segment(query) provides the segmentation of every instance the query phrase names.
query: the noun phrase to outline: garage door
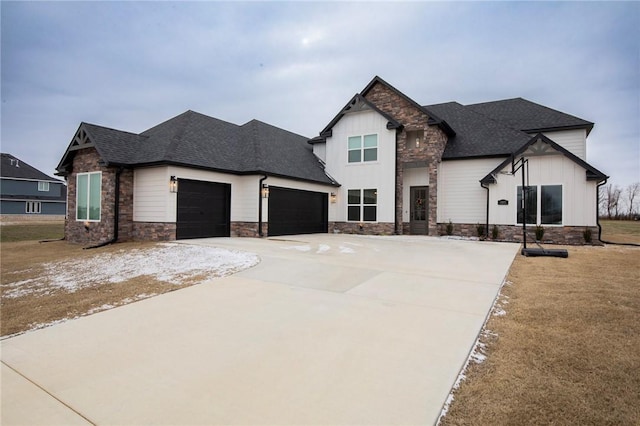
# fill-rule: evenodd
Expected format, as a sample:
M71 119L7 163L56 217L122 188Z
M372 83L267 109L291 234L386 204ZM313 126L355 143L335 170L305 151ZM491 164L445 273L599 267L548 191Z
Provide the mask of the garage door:
M268 215L268 236L316 233L326 233L328 229L328 198L326 193L290 189L270 186L269 190Z
M181 179L179 178L177 198L177 222L176 239L215 237L228 237L230 233L230 201L231 185L227 184Z

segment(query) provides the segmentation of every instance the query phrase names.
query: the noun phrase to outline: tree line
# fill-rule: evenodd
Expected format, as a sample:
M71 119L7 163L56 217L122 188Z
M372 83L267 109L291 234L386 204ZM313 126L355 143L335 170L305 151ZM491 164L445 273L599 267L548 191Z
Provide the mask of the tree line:
M636 220L640 220L640 182L636 182L629 185L625 188L622 188L618 185L608 184L600 188L599 197L599 211L600 217L609 219Z

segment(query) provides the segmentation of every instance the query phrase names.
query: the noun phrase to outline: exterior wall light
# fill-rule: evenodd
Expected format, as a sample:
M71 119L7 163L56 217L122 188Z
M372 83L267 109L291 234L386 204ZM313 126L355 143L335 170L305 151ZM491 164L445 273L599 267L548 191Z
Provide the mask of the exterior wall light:
M269 196L269 188L268 184L263 184L262 187L262 197L264 198L268 198Z
M330 195L330 202L333 204L335 204L337 200L337 196L335 192L331 192Z
M178 180L175 176L171 176L170 179L169 188L171 193L177 193L178 191Z

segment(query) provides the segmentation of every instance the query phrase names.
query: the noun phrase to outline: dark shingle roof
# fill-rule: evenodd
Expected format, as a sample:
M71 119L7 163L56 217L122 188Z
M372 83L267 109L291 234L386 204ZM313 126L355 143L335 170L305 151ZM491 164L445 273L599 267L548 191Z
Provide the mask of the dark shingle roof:
M533 133L555 130L583 128L587 130L587 136L593 127L593 123L521 98L509 99L468 105L467 108L491 118L517 130Z
M26 179L35 180L60 182L59 180L49 176L37 169L12 155L7 153L0 153L1 160L0 163L0 176L4 178Z
M530 137L524 133L510 128L504 125L475 112L456 102L431 105L426 107L448 123L456 132L455 136L449 138L442 159L500 156L508 155L516 150L529 141Z
M139 134L130 133L82 122L79 131L84 129L103 160L112 165L135 166L158 164L172 164L240 174L266 174L334 185L338 184L327 176L322 165L306 142L309 138L254 120L240 126L192 111L187 111ZM73 141L57 169L62 175L70 165L73 152Z

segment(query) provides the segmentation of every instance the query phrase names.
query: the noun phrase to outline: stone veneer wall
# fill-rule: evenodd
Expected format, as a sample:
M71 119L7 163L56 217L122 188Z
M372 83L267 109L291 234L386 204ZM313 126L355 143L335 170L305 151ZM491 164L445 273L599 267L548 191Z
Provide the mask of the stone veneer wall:
M426 125L429 117L414 105L385 85L377 82L364 97L380 109L393 117L404 125L404 129L396 134L396 193L395 232L401 234L406 232L402 222L403 202L403 182L404 164L409 163L426 161L429 178L429 221L428 226L430 235L438 235L437 212L437 190L438 176L437 171L448 139L445 133L438 127ZM406 139L407 131L424 130L424 138L419 147L412 146L406 147Z
M360 223L346 222L330 222L328 228L329 233L361 234L374 235L393 235L395 232L395 224L390 222L382 223L364 222Z
M543 227L545 231L541 244L585 245L584 233L587 228L591 230L591 244L598 245L602 244L598 239L598 227L573 226L555 227L549 226ZM522 242L522 226L510 225L497 225L498 229L498 237L494 241L515 242ZM453 230L452 235L456 236L471 237L478 237L477 228L478 224L463 224L453 223ZM527 225L527 242L535 242L535 226ZM440 235L446 235L447 222L439 224L440 231ZM492 236L493 224L489 224L488 240L493 240Z
M133 239L137 241L172 241L176 239L176 223L168 222L133 222Z
M94 148L87 148L76 152L73 163L73 170L67 178L68 198L68 216L65 222L65 237L69 242L85 244L97 244L111 240L114 235L115 187L116 174L118 169L114 167L107 167L99 165L101 159ZM101 222L76 221L76 177L78 173L93 172L102 171L101 206ZM119 208L118 241L127 241L133 239L133 170L123 169L120 176L120 197Z
M254 237L256 238L260 236L258 230L258 222L231 222L231 237ZM267 236L268 228L268 223L264 222L263 221L262 226L263 236Z

